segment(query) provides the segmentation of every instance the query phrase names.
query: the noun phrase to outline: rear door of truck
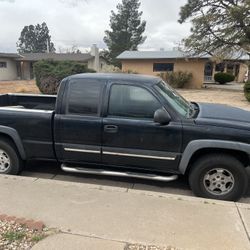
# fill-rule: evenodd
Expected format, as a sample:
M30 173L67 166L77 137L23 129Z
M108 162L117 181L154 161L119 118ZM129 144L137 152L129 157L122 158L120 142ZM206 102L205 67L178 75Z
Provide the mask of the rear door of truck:
M67 163L101 163L101 149L102 127L101 106L105 84L105 83L97 79L83 79L78 78L69 80L65 84L64 90L60 88L61 94L61 101L58 102L59 108L57 106L54 124L54 135L56 155L59 161Z

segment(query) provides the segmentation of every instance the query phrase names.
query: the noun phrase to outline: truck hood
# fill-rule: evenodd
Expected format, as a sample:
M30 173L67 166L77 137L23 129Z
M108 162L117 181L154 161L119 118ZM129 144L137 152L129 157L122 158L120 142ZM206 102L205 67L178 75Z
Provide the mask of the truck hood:
M199 113L195 121L198 124L205 124L219 126L231 127L235 128L244 129L250 130L250 111L248 111L238 108L233 107L226 105L217 104L203 103L196 103L199 107Z

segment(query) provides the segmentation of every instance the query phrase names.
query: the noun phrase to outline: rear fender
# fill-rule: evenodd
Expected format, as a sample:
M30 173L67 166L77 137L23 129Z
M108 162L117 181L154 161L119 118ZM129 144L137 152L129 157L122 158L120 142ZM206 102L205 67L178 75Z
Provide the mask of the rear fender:
M20 137L18 133L15 129L8 127L4 126L0 126L0 134L6 135L12 139L15 144L22 159L25 160L26 158L26 156L24 148Z

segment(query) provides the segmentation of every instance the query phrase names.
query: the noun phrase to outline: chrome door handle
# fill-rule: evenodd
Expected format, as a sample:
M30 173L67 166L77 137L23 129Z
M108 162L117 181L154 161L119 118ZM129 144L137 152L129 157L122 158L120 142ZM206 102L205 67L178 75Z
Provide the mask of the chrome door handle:
M104 131L108 133L117 133L118 131L118 126L114 125L105 125L104 127Z

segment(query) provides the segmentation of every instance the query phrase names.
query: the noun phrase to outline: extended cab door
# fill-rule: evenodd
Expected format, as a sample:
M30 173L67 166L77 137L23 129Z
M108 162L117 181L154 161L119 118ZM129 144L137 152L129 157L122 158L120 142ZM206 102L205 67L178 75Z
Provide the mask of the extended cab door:
M153 119L155 111L163 106L160 100L150 87L146 87L138 84L136 85L126 84L110 83L107 92L107 99L108 99L106 116L103 121L103 163L112 164L118 166L129 167L167 172L177 170L177 168L180 157L182 130L181 122L172 120L168 125L162 125L155 123Z
M58 158L61 162L92 163L101 163L101 146L102 128L101 108L102 95L105 83L97 79L83 79L77 78L75 79L71 79L66 85L64 93L62 97L62 102L61 107L58 108L58 112L55 116L54 128L56 153Z

